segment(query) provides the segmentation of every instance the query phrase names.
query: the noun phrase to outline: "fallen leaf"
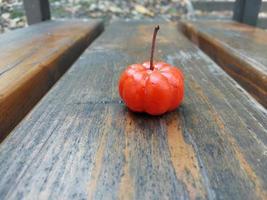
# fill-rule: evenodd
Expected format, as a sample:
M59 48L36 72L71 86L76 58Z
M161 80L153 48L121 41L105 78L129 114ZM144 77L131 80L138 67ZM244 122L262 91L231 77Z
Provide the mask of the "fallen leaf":
M137 12L145 15L154 16L154 13L149 10L143 6L138 4L137 3L134 7L134 8Z
M116 6L111 6L107 9L110 9L108 10L114 13L121 13L124 11L122 9Z

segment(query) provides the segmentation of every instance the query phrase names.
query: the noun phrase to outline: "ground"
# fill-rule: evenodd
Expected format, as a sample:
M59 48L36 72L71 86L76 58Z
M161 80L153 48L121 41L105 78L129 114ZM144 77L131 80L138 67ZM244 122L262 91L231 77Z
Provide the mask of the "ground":
M187 0L137 0L133 1L129 0L112 0L114 1L106 0L50 0L50 3L52 18L103 18L107 24L111 19L122 18L136 19L151 18L162 18L168 20L175 20L179 18L183 15L187 13ZM25 26L26 24L26 19L24 11L23 6L22 0L0 0L0 32L5 32L12 29Z
M197 7L193 8L191 2L202 1L223 1L221 0L49 0L50 4L52 19L59 18L100 18L104 19L105 23L109 23L113 19L121 18L126 19L160 18L166 20L176 20L185 17L194 15L196 18L227 19L231 19L232 15L232 10L218 11L214 10L204 11L197 10ZM22 0L0 0L0 34L16 28L27 26ZM267 29L267 10L263 10L259 15L260 16L258 26ZM229 1L235 1L233 0L223 0L224 2Z

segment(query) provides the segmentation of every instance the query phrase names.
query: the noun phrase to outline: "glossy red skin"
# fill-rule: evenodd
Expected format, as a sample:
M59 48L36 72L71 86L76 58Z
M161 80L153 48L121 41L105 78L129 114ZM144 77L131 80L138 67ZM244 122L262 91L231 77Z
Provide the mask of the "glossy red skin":
M150 66L149 62L146 62L142 64L134 64L129 66L121 75L119 82L119 93L126 105L129 109L135 112L145 112L151 115L160 115L173 110L177 108L181 103L183 99L184 93L184 79L182 71L175 67L163 62L159 62L154 64L154 69L150 71Z

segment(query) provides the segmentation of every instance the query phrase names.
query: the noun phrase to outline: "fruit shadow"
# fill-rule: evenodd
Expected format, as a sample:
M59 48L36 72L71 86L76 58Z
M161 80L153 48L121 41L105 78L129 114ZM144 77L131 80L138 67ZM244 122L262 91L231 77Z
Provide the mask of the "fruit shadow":
M131 130L134 130L135 134L140 134L145 136L146 137L156 136L159 137L165 137L167 133L167 127L171 124L175 123L179 124L180 122L181 110L183 109L183 105L181 105L181 106L173 111L157 116L153 116L146 113L137 113L130 110L126 107L124 106L123 110L125 114L126 118L126 121L127 125L131 127Z

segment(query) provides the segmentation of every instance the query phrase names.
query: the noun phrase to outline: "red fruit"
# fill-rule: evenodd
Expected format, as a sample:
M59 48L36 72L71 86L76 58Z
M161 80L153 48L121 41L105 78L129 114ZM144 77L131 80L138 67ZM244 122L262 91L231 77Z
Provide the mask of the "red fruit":
M159 27L156 27L154 32L152 46L150 63L146 62L142 64L134 64L129 66L121 75L119 82L119 93L128 108L133 111L138 112L145 112L152 115L160 115L168 111L174 110L176 108L180 105L183 99L184 93L184 80L182 72L179 69L164 62L160 62L153 64L153 57L155 38Z

